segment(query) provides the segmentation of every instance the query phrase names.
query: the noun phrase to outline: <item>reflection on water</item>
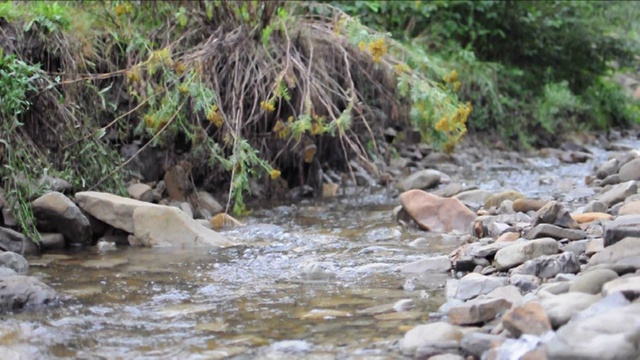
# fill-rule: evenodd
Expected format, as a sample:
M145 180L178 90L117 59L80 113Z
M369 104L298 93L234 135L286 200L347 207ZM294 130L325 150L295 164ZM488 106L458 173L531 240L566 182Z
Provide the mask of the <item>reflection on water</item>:
M47 255L31 261L33 275L39 276L64 296L63 306L33 312L5 316L0 324L0 352L3 358L146 359L180 359L257 358L352 359L399 358L395 342L411 327L425 322L443 301L443 285L450 274L435 274L409 279L397 271L398 266L429 254L446 254L460 243L456 237L422 233L397 227L390 217L397 200L386 191L377 193L325 201L306 201L293 205L267 205L245 220L248 226L225 233L244 245L218 251L163 249L119 248L114 251L100 252L95 248ZM450 177L464 185L495 191L512 188L531 196L572 196L591 196L582 194L585 177L593 167L593 163L566 165L552 159L533 158L503 164L460 169ZM428 247L416 248L407 245L418 237L427 237ZM594 161L602 161L607 153L597 149ZM561 181L569 181L569 192L560 191ZM411 305L399 312L393 310L395 304Z

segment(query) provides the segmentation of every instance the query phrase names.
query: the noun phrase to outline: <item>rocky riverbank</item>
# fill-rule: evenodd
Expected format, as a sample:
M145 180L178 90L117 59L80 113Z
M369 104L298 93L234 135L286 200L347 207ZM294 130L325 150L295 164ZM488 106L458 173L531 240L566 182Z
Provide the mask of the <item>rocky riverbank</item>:
M426 230L467 232L466 242L447 257L441 256L424 259L403 266L402 271L409 275L451 271L455 277L447 281L445 290L447 301L440 307L437 321L418 326L408 331L398 345L404 354L416 358L445 359L463 359L467 357L487 359L637 359L640 355L640 267L640 195L637 190L640 177L640 150L620 147L584 181L590 186L582 193L592 194L567 201L532 199L517 191L507 190L495 193L481 190L472 190L446 194L452 197L443 197L420 190L409 190L399 195L402 206L394 211L399 222L413 223ZM579 150L575 152L557 152L568 161L591 156L588 151ZM434 175L433 169L412 174L405 182L415 184L418 177L425 179ZM437 192L456 187L450 184Z

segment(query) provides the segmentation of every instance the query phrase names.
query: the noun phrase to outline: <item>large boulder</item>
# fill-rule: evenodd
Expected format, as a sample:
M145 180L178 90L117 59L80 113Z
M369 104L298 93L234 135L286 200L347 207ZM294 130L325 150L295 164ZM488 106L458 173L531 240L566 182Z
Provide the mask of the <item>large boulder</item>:
M620 181L623 182L634 180L640 180L640 157L630 161L625 164L620 168L619 173Z
M128 232L134 235L136 239L146 246L180 246L184 247L203 246L224 247L234 245L230 240L218 233L201 225L179 209L171 207L148 203L111 194L96 192L81 192L76 194L78 205L85 211L100 220L114 227Z
M49 192L34 200L32 204L35 218L36 217L39 229L46 232L57 232L63 234L66 240L67 244L76 245L85 245L90 243L92 238L92 232L89 220L87 218L74 203L63 194L58 192Z
M0 312L20 310L24 308L30 308L50 304L54 302L58 299L57 293L51 288L34 277L19 275L10 275L12 276L0 277Z
M14 270L18 274L23 275L27 273L29 269L29 263L24 257L19 254L13 252L7 251L9 252L4 252L0 253L0 267L2 267Z
M606 247L610 246L627 237L640 237L640 215L624 215L616 218L614 221L608 222L604 225L604 246Z
M640 238L634 237L628 237L612 245L605 248L591 257L587 265L587 268L593 267L600 264L614 264L623 259L629 257L640 256Z
M445 232L449 232L454 230L462 232L468 231L472 222L476 217L474 213L458 200L453 198L443 198L426 192L421 190L410 190L400 194L400 201L404 209L416 222L419 226L428 231Z

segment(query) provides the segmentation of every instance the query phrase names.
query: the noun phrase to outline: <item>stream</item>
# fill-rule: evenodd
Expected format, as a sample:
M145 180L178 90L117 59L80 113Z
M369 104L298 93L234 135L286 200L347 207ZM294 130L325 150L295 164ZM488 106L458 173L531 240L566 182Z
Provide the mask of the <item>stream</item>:
M14 354L30 359L373 359L402 358L396 343L411 327L442 317L436 310L444 301L444 282L454 274L429 274L410 278L398 270L401 265L429 256L447 254L462 243L464 235L428 233L399 226L392 218L392 210L398 203L396 190L378 188L343 197L307 200L292 203L264 203L242 220L247 225L223 233L244 245L220 250L119 247L110 251L100 251L95 247L51 253L30 260L30 274L39 277L63 296L62 306L2 316L0 337L0 357L8 359ZM584 163L566 164L553 157L491 156L457 168L451 166L441 170L465 188L475 187L496 192L512 188L530 197L580 203L593 196L594 191L585 184L585 177L610 155L606 150L589 147L594 159ZM626 140L620 145L637 147L637 140ZM421 236L427 240L410 244ZM407 311L390 311L395 306Z

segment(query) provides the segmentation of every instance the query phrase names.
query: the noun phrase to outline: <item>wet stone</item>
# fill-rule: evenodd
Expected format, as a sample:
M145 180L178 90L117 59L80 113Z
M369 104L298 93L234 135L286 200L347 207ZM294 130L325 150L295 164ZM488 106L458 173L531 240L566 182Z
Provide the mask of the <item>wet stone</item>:
M430 258L419 260L415 262L409 263L401 267L401 272L407 274L418 274L428 272L445 272L451 269L451 262L448 256L443 255Z
M479 295L488 293L499 287L506 285L507 281L507 278L492 277L474 273L466 274L458 283L455 298L463 300L471 299Z
M30 308L52 304L57 300L58 296L55 291L35 277L20 275L0 277L0 312Z
M7 268L13 270L20 275L24 275L28 273L29 268L29 264L27 260L21 255L16 253L7 251L0 253L0 267Z
M476 358L480 358L485 352L492 348L500 345L505 339L503 336L490 334L479 332L472 332L465 334L461 341L460 345L463 350Z

